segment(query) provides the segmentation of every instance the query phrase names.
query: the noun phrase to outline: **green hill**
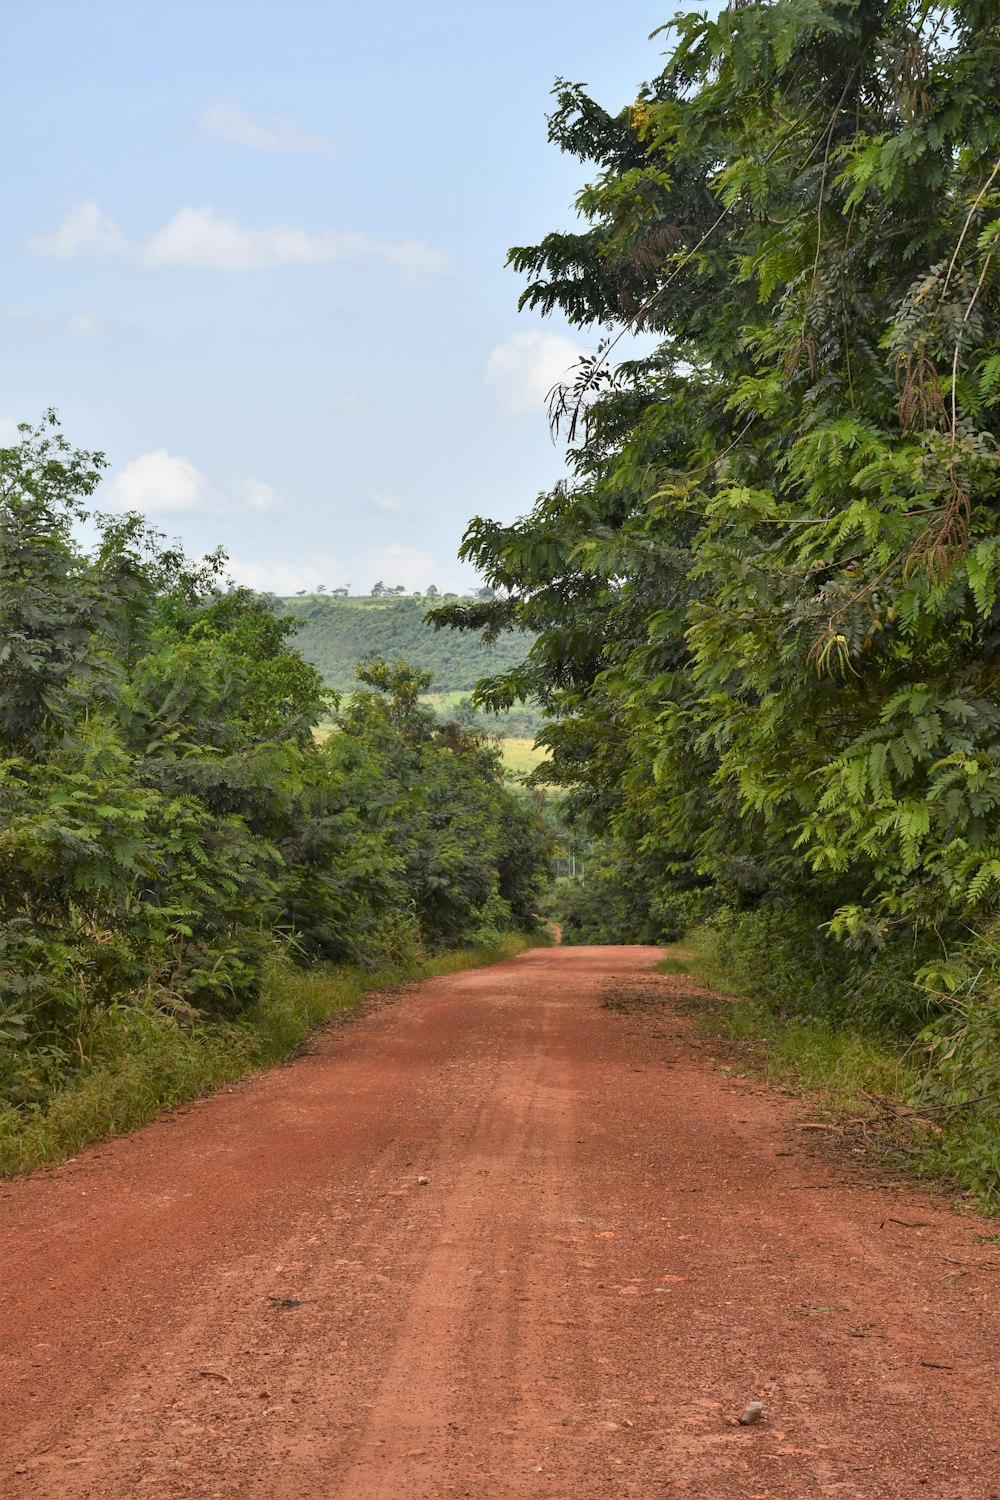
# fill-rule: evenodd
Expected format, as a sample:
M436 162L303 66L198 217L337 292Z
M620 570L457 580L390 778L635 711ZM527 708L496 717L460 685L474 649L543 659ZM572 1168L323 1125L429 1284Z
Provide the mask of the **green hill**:
M436 631L424 621L429 602L411 598L330 597L307 595L277 600L281 612L302 622L294 641L303 656L320 670L329 686L341 692L356 688L354 664L364 657L381 656L391 661L404 660L411 666L433 673L434 688L440 691L470 691L479 679L517 664L526 654L530 641L527 637L502 638L495 647L487 648L473 635L451 630Z

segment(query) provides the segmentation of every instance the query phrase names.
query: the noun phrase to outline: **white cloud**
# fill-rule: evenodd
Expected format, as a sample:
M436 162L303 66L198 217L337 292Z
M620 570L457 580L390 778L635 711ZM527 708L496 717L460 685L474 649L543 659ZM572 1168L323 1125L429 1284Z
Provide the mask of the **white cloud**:
M248 479L233 480L232 488L242 501L253 510L264 512L275 509L278 503L277 493L272 486L260 480Z
M271 592L283 596L291 595L301 590L312 592L321 584L330 589L339 586L341 565L337 558L321 553L309 564L282 561L262 562L230 557L227 572L235 582L245 585L259 592Z
M104 214L95 200L88 200L66 214L61 224L51 235L37 237L29 242L29 247L37 253L63 260L68 260L80 254L121 254L127 250L127 241L113 220Z
M330 150L334 143L330 138L311 131L293 118L280 115L271 115L266 123L257 119L239 104L228 100L220 100L209 106L202 114L199 123L203 132L234 144L265 152L324 152Z
M112 482L109 488L112 504L121 511L134 510L146 513L170 513L193 512L205 509L208 499L208 483L204 475L187 459L172 455L162 448L140 456L130 462Z
M103 337L107 331L107 324L102 314L92 310L81 310L54 320L50 320L23 306L0 307L0 334L36 336L67 332L82 340L95 340Z
M102 338L105 332L105 321L99 313L89 310L83 310L68 316L66 327L76 337L83 340L94 340Z
M342 393L332 398L332 405L338 410L350 415L354 415L362 411L362 403L359 397L352 393Z
M368 555L367 562L372 577L363 586L370 587L376 580L380 580L390 587L402 584L410 592L418 589L422 591L430 584L437 581L440 570L432 555L411 549L400 544L391 544Z
M261 229L246 229L236 222L219 217L209 208L199 209L184 207L147 241L141 255L149 267L173 266L224 271L242 271L268 269L285 264L315 264L331 257L322 237L294 227L277 226Z
M41 327L42 321L40 317L31 310L18 305L0 308L0 326L11 331L33 332Z
M202 472L187 458L172 454L161 448L139 456L128 463L109 485L107 494L112 507L124 511L132 510L153 514L208 513L233 516L249 510L261 513L271 512L280 506L280 497L273 486L259 479L238 478L221 485Z
M389 241L369 237L357 231L314 233L297 226L277 225L252 229L218 215L209 207L184 207L148 239L140 254L148 267L174 267L220 271L257 271L285 265L316 265L334 262L380 265L395 270L406 283L442 272L447 264L439 252L419 241Z
M344 242L342 258L355 260L361 263L371 262L384 265L396 271L405 285L412 285L444 275L450 268L447 257L441 252L421 241L413 239L398 242L372 238L352 232L339 237Z
M279 224L252 229L217 214L211 207L181 207L172 218L143 242L131 243L93 201L69 213L55 233L28 241L30 250L66 260L87 252L130 256L149 269L170 267L228 272L265 270L287 265L318 265L336 262L381 267L395 271L404 284L416 284L448 271L448 261L439 251L417 239L395 241L372 237L355 230L313 232L297 226Z
M410 506L406 500L381 490L371 490L370 495L371 501L376 510L386 515L401 517L408 515L410 511Z
M0 415L0 446L13 446L20 442L22 435L19 431L19 425L16 420Z
M543 405L552 387L566 379L584 353L583 349L564 336L534 331L511 335L493 348L488 357L484 371L484 380L494 393L503 409L514 414L537 409Z

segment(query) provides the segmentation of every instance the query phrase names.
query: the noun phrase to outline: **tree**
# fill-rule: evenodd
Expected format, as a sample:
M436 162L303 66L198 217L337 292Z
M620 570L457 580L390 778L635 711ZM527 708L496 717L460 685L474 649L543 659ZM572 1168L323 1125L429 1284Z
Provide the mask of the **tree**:
M0 732L10 745L36 751L80 713L89 696L113 692L113 677L107 655L100 650L95 637L112 627L115 614L126 602L120 597L109 598L99 579L82 576L72 538L74 522L85 516L85 504L99 482L105 459L101 453L74 453L58 431L54 413L48 412L38 428L21 425L19 444L0 450L0 632L3 672L0 688Z
M291 641L298 622L276 612L279 601L227 582L220 553L192 563L140 517L87 513L102 471L101 455L74 451L50 417L0 453L0 1031L0 1107L31 1108L101 1046L102 1026L133 1008L138 1028L206 1015L235 1018L258 998L270 965L281 957L376 963L412 957L425 946L477 940L529 922L546 859L486 743L436 719L418 700L428 678L402 665L364 669L373 693L356 693L339 729L320 746L312 729L339 705ZM95 543L84 547L75 524L86 518Z
M494 705L536 695L551 712L552 777L573 790L571 804L595 826L611 826L656 892L679 880L741 909L806 903L814 930L826 923L865 952L908 945L927 983L959 982L962 940L990 923L1000 892L1000 717L996 695L998 494L1000 115L986 106L1000 79L1000 36L993 8L978 1L918 8L906 0L782 0L678 18L671 61L632 106L612 116L574 85L559 85L551 138L598 170L578 199L586 227L511 251L511 263L530 278L521 304L609 330L610 338L552 404L553 423L570 438L573 475L512 527L476 519L462 548L500 597L438 612L438 619L495 634L511 627L540 631L524 666L484 686L479 698ZM614 335L627 327L659 336L653 355L613 368Z

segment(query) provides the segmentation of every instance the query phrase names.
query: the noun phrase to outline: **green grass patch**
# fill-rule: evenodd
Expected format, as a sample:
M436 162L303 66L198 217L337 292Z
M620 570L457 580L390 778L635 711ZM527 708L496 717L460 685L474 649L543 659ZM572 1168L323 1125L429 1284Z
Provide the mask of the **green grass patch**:
M866 1116L873 1114L873 1105L864 1102L867 1094L903 1104L907 1089L916 1081L916 1073L901 1051L880 1038L846 1030L830 1022L809 1018L783 1016L771 1002L733 993L732 979L720 965L710 932L697 931L656 965L658 973L687 975L728 996L702 1010L697 1023L701 1033L758 1043L757 1065L768 1081L797 1086L823 1095L823 1103L833 1111L861 1109Z
M917 1071L903 1044L818 1018L784 1015L772 1001L734 992L732 977L723 969L710 931L697 930L681 948L683 968L674 971L687 973L708 987L732 997L713 1004L698 1017L702 1033L759 1043L758 1066L768 1081L797 1086L823 1096L821 1102L834 1112L848 1111L870 1119L880 1108L868 1096L905 1110L907 1093L917 1081Z
M460 690L436 691L420 694L420 701L432 707L440 714L445 714L456 709L463 701L467 702L470 697L470 690Z
M718 1001L699 999L697 1025L702 1034L730 1041L737 1047L740 1064L772 1084L809 1096L811 1108L843 1127L845 1133L896 1166L904 1166L917 1175L946 1180L964 1190L977 1208L991 1215L1000 1212L1000 1163L995 1102L980 1101L975 1110L951 1101L940 1109L926 1103L927 1064L925 1051L899 1037L809 1015L787 1014L774 999L742 993L723 965L711 929L699 929L657 966L662 973L685 974L721 994Z
M672 954L655 964L656 972L667 975L688 975L691 971L691 962L689 958Z
M44 1105L25 1112L0 1103L0 1176L9 1177L66 1159L93 1142L117 1136L153 1120L159 1113L291 1057L316 1027L353 1011L370 992L497 962L538 945L539 939L510 935L489 946L456 950L396 967L377 970L318 968L302 971L278 962L267 976L261 999L236 1022L186 1024L160 1008L121 1005L104 1014L89 1040L89 1063Z
M768 1005L744 999L735 999L716 1008L699 1022L702 1032L762 1043L761 1064L767 1080L796 1085L822 1096L822 1104L835 1113L847 1111L873 1119L878 1107L865 1099L867 1095L905 1107L907 1088L916 1082L916 1072L903 1056L878 1039L845 1032L828 1023L778 1016Z
M519 775L527 775L547 759L549 753L545 747L536 746L533 739L529 737L505 737L500 745L505 769Z

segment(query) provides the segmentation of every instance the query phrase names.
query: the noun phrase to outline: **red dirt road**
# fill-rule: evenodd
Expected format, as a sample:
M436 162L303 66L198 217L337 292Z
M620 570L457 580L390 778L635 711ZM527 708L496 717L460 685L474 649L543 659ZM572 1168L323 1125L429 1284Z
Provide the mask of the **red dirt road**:
M1000 1247L974 1238L995 1230L928 1191L887 1183L869 1164L819 1154L799 1106L714 1066L690 1024L670 1003L688 982L651 975L655 949L542 949L502 965L418 985L356 1023L321 1034L311 1055L51 1171L0 1188L0 1495L38 1500L412 1500L696 1496L1000 1497ZM764 1422L744 1429L731 1421L754 1398L765 1403ZM610 990L643 1003L622 1010L601 1005Z

